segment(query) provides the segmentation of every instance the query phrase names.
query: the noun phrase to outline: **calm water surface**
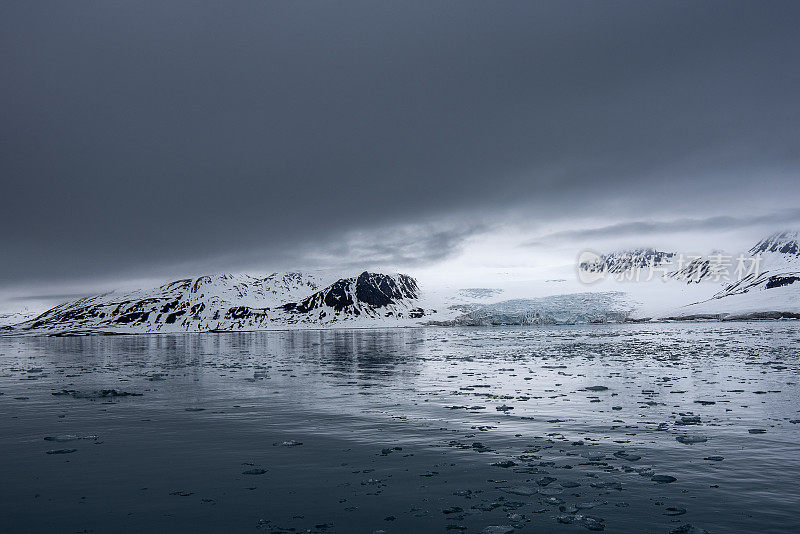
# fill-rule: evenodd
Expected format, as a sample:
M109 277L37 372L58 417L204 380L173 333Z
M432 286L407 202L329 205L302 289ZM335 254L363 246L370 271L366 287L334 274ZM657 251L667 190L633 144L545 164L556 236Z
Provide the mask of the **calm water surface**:
M795 322L770 322L496 328L360 330L60 338L0 337L0 530L7 532L265 531L270 532L577 532L603 529L607 532L797 532L800 503L800 390L798 386L800 326Z

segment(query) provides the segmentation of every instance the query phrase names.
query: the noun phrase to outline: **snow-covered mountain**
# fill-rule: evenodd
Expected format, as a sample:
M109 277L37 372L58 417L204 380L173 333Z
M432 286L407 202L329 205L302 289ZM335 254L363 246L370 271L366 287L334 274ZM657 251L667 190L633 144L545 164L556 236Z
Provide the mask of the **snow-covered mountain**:
M321 276L288 271L260 277L245 275L218 275L175 281L151 290L141 290L122 294L112 293L84 298L57 306L30 320L13 326L13 332L48 334L190 332L273 329L306 326L310 327L341 326L379 326L387 323L404 324L427 314L418 304L419 291L416 281L407 275L392 275L364 272L356 277L338 279L326 287L322 287L325 282Z
M765 290L788 286L800 280L798 276L800 269L800 250L798 246L798 232L779 232L760 241L750 251L754 258L758 257L758 263L751 273L747 273L742 279L730 284L714 298L720 298L732 295L748 293L754 290Z
M722 278L717 274L726 268L731 256L721 251L717 251L707 256L684 254L671 251L662 251L652 248L629 249L601 255L593 254L581 259L577 269L583 272L602 276L624 281L648 281L654 278L669 278L690 284L704 282L716 277L719 282Z
M596 289L607 291L624 289L630 301L641 304L633 316L676 319L699 318L793 317L800 312L800 279L800 249L797 232L783 231L771 235L761 240L747 252L738 254L714 251L706 255L696 255L646 248L602 254L587 253L578 263L579 276L586 282L603 282ZM614 282L639 282L621 284Z
M693 303L678 310L678 317L690 316L728 319L749 317L765 318L800 317L800 235L796 232L783 231L774 234L758 242L749 252L751 256L747 261L748 269L709 299Z
M419 318L425 315L424 310L413 305L419 297L419 289L415 280L409 276L402 274L394 276L365 272L354 278L339 279L333 284L297 302L289 302L279 307L298 321L324 321L329 317L345 319L350 318Z
M798 245L798 231L782 231L773 234L762 240L753 247L750 252L754 254L763 253L775 254L774 258L782 258L786 261L793 261L800 256L800 248Z
M588 292L585 285L564 286L562 293L525 292L521 286L434 290L423 295L415 278L401 274L391 275L367 272L344 278L297 272L274 273L263 277L244 275L221 275L179 280L148 290L108 293L61 304L34 318L18 315L5 317L0 326L0 333L13 334L61 335L99 333L148 333L262 330L298 328L369 327L432 325L563 324L658 319L800 318L800 239L797 232L779 232L760 241L748 252L737 257L718 252L700 258L651 248L589 256L578 264L579 271L602 275L603 281Z
M651 248L638 249L618 251L607 254L593 256L581 261L578 266L580 270L591 273L606 273L612 275L622 275L637 269L648 269L652 266L659 267L670 263L677 253L661 251Z

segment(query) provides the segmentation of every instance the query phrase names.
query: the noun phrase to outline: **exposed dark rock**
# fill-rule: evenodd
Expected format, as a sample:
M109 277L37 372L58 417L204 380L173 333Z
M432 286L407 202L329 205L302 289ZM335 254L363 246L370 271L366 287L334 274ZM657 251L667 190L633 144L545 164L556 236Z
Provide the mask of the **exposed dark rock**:
M344 278L298 302L290 302L280 306L283 310L295 313L308 313L323 307L332 308L335 312L344 313L356 316L360 315L366 310L372 310L385 307L403 301L418 298L418 286L414 279L406 275L401 274L396 277L377 273L370 273L365 271L355 278ZM413 318L424 316L424 310L415 307L408 315Z
M800 277L796 276L771 276L767 282L765 288L768 289L789 285L799 280L800 280Z

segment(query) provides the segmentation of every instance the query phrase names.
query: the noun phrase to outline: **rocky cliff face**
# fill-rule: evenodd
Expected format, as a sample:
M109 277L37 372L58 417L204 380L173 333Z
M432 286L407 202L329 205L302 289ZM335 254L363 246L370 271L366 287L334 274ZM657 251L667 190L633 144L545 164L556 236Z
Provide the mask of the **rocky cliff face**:
M415 280L407 275L392 276L376 273L370 273L365 271L355 278L342 279L296 303L287 303L282 308L287 311L297 314L307 314L319 311L327 313L342 314L346 316L377 315L386 307L386 313L403 313L395 308L418 298L419 289Z

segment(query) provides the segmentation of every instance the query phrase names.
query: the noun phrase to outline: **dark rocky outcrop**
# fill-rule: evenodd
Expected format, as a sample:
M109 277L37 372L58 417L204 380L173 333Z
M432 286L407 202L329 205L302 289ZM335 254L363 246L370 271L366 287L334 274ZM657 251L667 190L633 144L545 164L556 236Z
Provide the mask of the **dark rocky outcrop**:
M419 289L415 280L409 276L401 274L393 276L365 271L355 278L344 278L298 302L289 302L280 307L287 311L295 313L309 313L324 307L331 308L336 312L353 315L357 315L402 302L418 298Z

